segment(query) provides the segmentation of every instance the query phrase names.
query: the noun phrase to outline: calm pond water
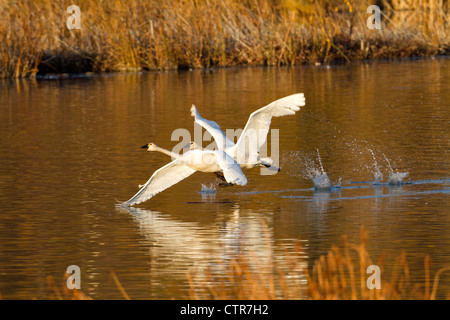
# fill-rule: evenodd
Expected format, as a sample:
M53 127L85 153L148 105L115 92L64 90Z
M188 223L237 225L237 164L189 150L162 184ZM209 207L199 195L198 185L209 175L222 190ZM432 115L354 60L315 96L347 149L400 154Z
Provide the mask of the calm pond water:
M261 264L270 257L278 261L299 242L303 245L302 259L310 265L346 235L350 242L359 243L361 227L368 232L367 248L374 262L384 252L386 267L402 252L406 253L412 281L423 286L425 256L430 255L432 276L438 269L450 265L450 107L450 59L357 63L345 66L288 68L253 68L118 75L73 79L6 82L0 84L0 292L3 299L49 299L53 292L47 283L50 276L62 290L64 273L70 264L81 268L81 289L94 299L122 299L109 271L113 270L131 299L185 299L188 294L187 272L197 272L201 286L211 281L202 273L225 266L239 253L258 257ZM115 202L128 200L154 171L170 161L166 155L142 151L140 146L151 141L170 150L178 141L170 141L173 130L183 128L195 132L189 109L193 102L205 118L218 122L222 128L243 128L250 113L274 100L298 92L305 92L306 104L296 115L273 119L271 128L279 130L281 173L269 176L259 175L259 169L244 171L249 181L246 186L219 188L213 174L197 173L146 202L128 210L117 210ZM314 170L321 170L321 165L335 188L324 192L314 190ZM445 297L450 291L450 274L442 274L437 297ZM392 172L408 172L403 185L393 186L386 184ZM216 194L200 194L202 186L213 183L217 187ZM382 174L381 184L373 185L377 172Z

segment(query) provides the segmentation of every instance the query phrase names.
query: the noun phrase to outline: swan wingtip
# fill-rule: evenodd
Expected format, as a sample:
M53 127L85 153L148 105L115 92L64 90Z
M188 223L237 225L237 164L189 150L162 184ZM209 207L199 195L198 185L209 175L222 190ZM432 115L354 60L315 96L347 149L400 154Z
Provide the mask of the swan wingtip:
M197 112L196 107L193 103L190 110L191 114L191 116L195 117L197 116Z
M127 201L120 201L116 199L115 207L118 208L125 208L129 207L129 205Z

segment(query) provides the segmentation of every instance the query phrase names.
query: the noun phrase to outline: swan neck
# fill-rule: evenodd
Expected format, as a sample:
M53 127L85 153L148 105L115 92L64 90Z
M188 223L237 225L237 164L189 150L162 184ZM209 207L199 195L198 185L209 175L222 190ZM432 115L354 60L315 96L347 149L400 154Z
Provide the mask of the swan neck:
M155 151L157 151L165 154L170 156L175 159L180 159L180 155L179 155L175 153L159 147L155 147Z

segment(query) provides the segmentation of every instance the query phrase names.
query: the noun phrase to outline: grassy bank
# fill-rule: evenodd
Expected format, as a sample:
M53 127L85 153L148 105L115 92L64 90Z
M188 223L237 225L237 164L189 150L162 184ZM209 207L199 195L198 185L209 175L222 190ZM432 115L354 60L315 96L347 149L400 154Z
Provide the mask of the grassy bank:
M66 10L73 1L29 0L0 0L0 77L19 77L34 76L38 73L49 73L154 70L232 66L241 65L295 65L392 57L423 56L450 53L450 34L446 30L450 22L450 1L442 0L248 0L156 0L152 1L136 0L79 0L75 3L81 8L81 30L69 30L65 24L70 15ZM367 7L376 1L383 8L381 30L369 30L365 22L371 14L367 12Z

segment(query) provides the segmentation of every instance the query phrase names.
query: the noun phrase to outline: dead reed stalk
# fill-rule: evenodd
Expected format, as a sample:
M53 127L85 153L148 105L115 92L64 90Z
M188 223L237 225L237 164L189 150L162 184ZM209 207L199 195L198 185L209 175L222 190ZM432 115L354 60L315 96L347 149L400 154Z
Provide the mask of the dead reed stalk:
M308 63L327 63L333 61L445 54L449 52L450 34L446 31L450 22L448 1L422 0L420 7L405 0L383 0L382 30L369 30L366 24L369 15L366 11L370 2L365 0L255 0L249 1L227 0L174 0L134 1L80 0L77 4L81 10L81 30L67 30L66 21L71 14L66 13L66 3L62 1L0 0L0 44L0 77L34 77L38 73L51 73L154 70L244 65L298 65Z
M436 271L431 294L430 289L429 265L430 257L425 257L425 278L423 292L417 284L411 282L408 264L404 252L398 256L393 266L384 266L385 258L383 253L375 263L382 269L381 289L369 289L366 284L369 275L365 271L373 262L367 250L367 233L361 229L360 244L351 244L343 237L341 246L332 246L328 253L319 257L308 265L301 245L297 243L294 251L285 252L280 258L269 257L263 261L251 252L234 257L229 265L215 270L196 270L187 274L190 286L189 299L300 299L325 300L345 299L350 300L435 299L440 276L444 272L450 270L449 266Z

